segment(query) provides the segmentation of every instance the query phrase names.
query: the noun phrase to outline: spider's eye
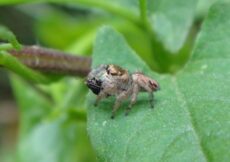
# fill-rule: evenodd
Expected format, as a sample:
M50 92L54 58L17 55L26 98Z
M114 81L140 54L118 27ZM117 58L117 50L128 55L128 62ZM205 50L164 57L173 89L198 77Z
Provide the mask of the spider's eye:
M96 80L96 84L99 86L101 86L102 82L101 80Z
M102 88L101 85L102 85L102 81L101 80L97 80L94 76L92 79L88 79L86 83L87 83L88 88L90 88L93 93L97 95L99 94Z
M106 69L107 74L110 74L110 70L108 69Z

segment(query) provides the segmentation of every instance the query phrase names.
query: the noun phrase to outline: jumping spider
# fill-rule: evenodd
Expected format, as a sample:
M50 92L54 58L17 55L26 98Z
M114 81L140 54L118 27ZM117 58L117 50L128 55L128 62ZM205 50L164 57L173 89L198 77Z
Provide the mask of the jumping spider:
M97 106L100 100L109 96L114 95L116 96L116 100L114 105L113 107L112 114L111 118L113 119L115 117L115 113L120 106L121 102L131 96L131 100L126 110L125 115L128 115L132 107L136 101L138 93L141 92L148 92L149 94L150 105L152 109L154 107L153 102L153 92L159 90L159 85L156 81L152 79L140 72L136 72L131 74L128 73L128 71L118 66L113 64L108 64L110 65L101 65L90 72L87 78L86 84L97 97L95 102L95 106Z

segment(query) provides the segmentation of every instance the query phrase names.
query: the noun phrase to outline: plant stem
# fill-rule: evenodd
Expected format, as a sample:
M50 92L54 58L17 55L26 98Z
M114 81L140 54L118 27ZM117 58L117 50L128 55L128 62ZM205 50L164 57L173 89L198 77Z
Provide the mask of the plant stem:
M86 122L87 118L87 116L86 109L69 109L69 113L70 117L71 117L75 120L82 121L82 122Z
M11 50L9 51L10 53L24 64L30 68L38 70L42 72L66 75L71 75L75 76L84 77L89 73L91 64L91 57L76 56L61 52L56 50L44 48L36 46L24 46L21 51Z
M140 16L141 19L144 24L147 25L148 21L147 16L147 5L146 0L139 0L139 4Z

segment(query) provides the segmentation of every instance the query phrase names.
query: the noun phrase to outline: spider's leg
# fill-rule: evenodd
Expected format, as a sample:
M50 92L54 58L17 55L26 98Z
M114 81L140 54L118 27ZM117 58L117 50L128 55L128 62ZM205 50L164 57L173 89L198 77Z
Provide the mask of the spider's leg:
M107 95L107 94L103 92L100 92L97 96L96 100L95 101L94 106L97 106L100 100L108 96Z
M151 108L154 108L154 102L153 104L154 98L153 92L149 92L149 100Z
M131 98L129 105L126 109L125 115L127 116L131 110L132 106L136 103L138 92L139 94L139 88L138 84L134 84L132 91Z
M128 96L128 95L127 91L124 91L119 94L118 95L116 98L115 104L114 104L111 117L113 119L115 116L116 111L118 110L120 106L122 101L126 99Z

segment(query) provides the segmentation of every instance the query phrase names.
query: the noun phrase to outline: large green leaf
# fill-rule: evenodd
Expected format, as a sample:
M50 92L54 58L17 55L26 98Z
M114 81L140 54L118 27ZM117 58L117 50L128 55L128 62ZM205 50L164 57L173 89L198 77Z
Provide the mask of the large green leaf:
M209 9L212 4L218 1L219 0L199 0L197 5L196 12L196 16L201 17L205 17L203 16L207 15Z
M109 27L102 28L97 35L93 57L93 66L105 63L114 63L126 68L130 71L141 70L158 80L161 86L161 90L155 94L155 107L152 111L149 106L147 94L143 94L139 95L138 102L127 117L124 116L124 109L127 105L126 102L118 112L114 120L110 119L111 108L114 102L114 98L105 99L99 105L99 107L94 107L93 104L95 98L91 92L88 98L88 129L91 140L99 158L102 161L174 161L228 161L230 158L229 150L230 146L230 102L229 98L230 90L230 75L229 71L230 67L230 3L224 3L215 6L211 9L208 17L204 24L197 40L192 57L185 67L179 73L172 75L158 75L152 72L148 68L136 55L128 46L122 36Z
M187 35L188 34L193 21L198 0L149 0L147 5L148 9L148 14L150 23L158 38L163 44L170 52L175 53L182 47L186 39Z
M229 0L198 0L197 8L196 11L196 15L198 18L202 18L206 16L210 7L215 3L218 2L230 2Z

